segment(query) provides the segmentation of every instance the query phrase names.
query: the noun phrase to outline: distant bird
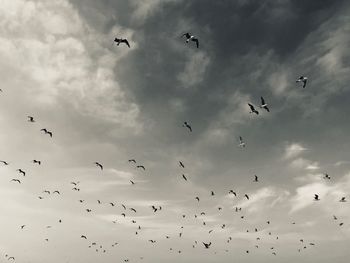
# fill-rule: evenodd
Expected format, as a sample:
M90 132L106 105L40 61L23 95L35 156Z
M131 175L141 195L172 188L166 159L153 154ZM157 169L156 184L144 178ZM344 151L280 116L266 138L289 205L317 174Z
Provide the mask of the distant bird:
M49 193L52 193L48 190L44 190L43 193L51 194Z
M249 196L246 194L245 193L245 197L249 200Z
M22 224L21 229L24 229L25 225L23 225Z
M79 182L72 182L70 183L76 186Z
M229 194L234 194L232 195L237 196L236 192L232 191L234 190L229 190Z
M8 260L12 260L10 259L15 260L15 258L13 257L9 257Z
M267 112L271 112L270 111L267 104L264 99L265 98L261 97L261 105L258 107L265 109Z
M98 162L93 163L102 170L103 170L103 165Z
M121 214L125 219L126 215L125 213L124 213Z
M136 213L137 212L136 209L132 208L130 208L130 210Z
M125 209L123 210L126 210L126 206L123 204L120 205Z
M320 199L319 200L319 195L315 194L314 195L314 201L319 201Z
M0 162L4 164L5 165L9 165L9 163L5 161L1 160L0 161Z
M128 162L131 162L136 163L136 160L134 159L129 159Z
M339 219L334 215L333 214L333 219L335 220Z
M214 196L215 195L214 191L211 191L211 196Z
M208 249L210 248L211 244L211 242L207 243L202 242L205 248Z
M186 43L189 43L187 42L192 41L196 43L196 47L199 48L199 42L198 38L197 38L189 33L185 33L181 36L184 37L186 37Z
M21 169L18 169L16 170L24 176L26 175L26 172Z
M154 213L155 212L158 210L154 205L150 206L152 207Z
M57 190L56 190L52 193L55 194L55 193L59 194L61 193Z
M242 148L244 148L246 146L245 142L244 142L242 137L240 135L239 137L239 145L238 146Z
M345 223L340 223L339 226L341 226Z
M79 200L80 203L83 203L85 201L83 200Z
M302 88L303 87L304 89L306 86L306 85L308 78L304 76L300 76L296 81L298 84L298 82L302 82L303 84Z
M190 132L192 132L192 128L188 122L186 121L185 121L182 126L188 128Z
M150 239L152 240L148 240L149 242L154 243L157 241Z
M121 43L125 43L130 49L130 45L127 39L121 38L116 38L115 37L114 42L118 44L117 45L118 47Z
M322 178L330 180L332 178L326 173L324 173L324 177Z
M81 235L81 238L86 239L88 238L84 235Z
M185 168L184 164L182 163L184 162L179 161L179 163L180 167Z
M187 181L187 177L183 174L182 175L183 179L186 181Z
M130 180L131 184L134 185L136 183L134 181Z
M254 175L254 182L258 182L258 176L256 175Z
M113 207L116 205L112 202L108 203Z
M254 113L258 115L259 115L259 113L252 104L248 103L249 106L251 111L250 112L250 113Z
M76 187L75 187L71 189L75 191L80 191L80 189Z
M35 122L34 117L30 116L27 116L28 120L28 122Z
M195 199L199 202L200 201L199 197L195 197Z
M39 131L42 131L45 133L43 134L48 134L51 138L53 136L52 132L47 130L48 129L44 128Z
M41 165L41 161L39 160L35 160L35 158L32 162L37 164L40 165Z
M89 209L86 209L87 212L91 212L93 210Z
M340 202L346 202L346 197L342 197L339 201Z
M12 179L11 181L17 182L21 184L21 181L18 179Z
M143 165L139 165L135 167L145 170L146 170L144 166Z

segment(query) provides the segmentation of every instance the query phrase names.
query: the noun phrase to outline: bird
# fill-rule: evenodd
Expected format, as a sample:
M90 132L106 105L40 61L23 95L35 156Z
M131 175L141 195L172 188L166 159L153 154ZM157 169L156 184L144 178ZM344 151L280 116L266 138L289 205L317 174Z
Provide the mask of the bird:
M339 219L334 215L333 214L333 219L335 220Z
M245 193L245 197L249 200L249 196L246 194Z
M199 42L198 38L197 38L189 33L185 33L181 36L184 37L186 37L186 43L189 43L187 42L192 41L196 43L196 47L199 48Z
M244 142L242 137L240 135L239 137L239 145L238 146L242 148L244 148L246 146L245 142Z
M128 162L131 162L136 163L136 160L134 159L129 159Z
M49 193L52 193L48 190L44 190L43 193L51 194Z
M15 260L15 258L13 257L9 257L8 260L12 260L10 259Z
M32 162L37 164L40 165L41 165L41 161L39 160L35 160L35 158Z
M211 242L207 243L202 242L205 248L208 249L210 248L211 244Z
M144 171L146 170L144 166L143 165L139 165L135 167L145 170Z
M195 197L195 199L199 202L200 201L199 197Z
M187 121L185 121L182 126L188 128L190 132L192 132L192 128Z
M215 195L214 191L211 191L211 196L214 196Z
M103 165L98 162L93 163L102 170L103 170Z
M9 165L9 163L5 161L1 160L0 161L0 162L4 164L5 165Z
M55 194L55 193L59 194L61 193L57 190L56 190L52 193Z
M306 86L306 85L308 78L304 76L300 76L296 81L296 83L301 82L303 83L302 87L305 88Z
M35 122L34 117L30 116L27 116L28 120L28 122Z
M120 205L125 209L123 210L126 210L126 206L123 204Z
M232 195L237 196L236 192L232 191L234 190L229 190L229 194L234 194Z
M339 201L340 202L346 202L346 197L342 197Z
M330 180L332 178L326 173L324 173L324 177L322 178Z
M113 207L116 205L112 202L108 203Z
M87 212L91 212L93 210L89 209L86 209Z
M136 213L136 209L132 208L130 208L130 210Z
M125 219L126 215L125 213L124 213L121 214Z
M17 182L21 184L21 181L18 179L12 179L11 181Z
M43 131L45 135L46 134L48 134L51 138L53 135L54 134L50 131L49 131L45 128L44 128L39 131Z
M70 183L76 186L79 182L72 182Z
M86 239L88 238L84 235L81 235L81 238Z
M118 47L121 43L125 43L130 49L130 45L127 39L121 38L116 38L115 37L114 42L118 44L117 45Z
M130 180L131 184L134 185L136 183L134 181Z
M23 225L22 224L21 229L24 229L25 225Z
M250 113L254 113L258 115L259 115L259 113L252 104L248 103L249 106L251 111L250 112Z
M268 104L266 103L263 97L261 97L261 105L259 107L266 110L267 112L271 112L270 111L268 107Z
M258 182L258 176L256 175L254 175L254 182Z
M18 169L16 170L24 176L26 175L26 172L21 169Z
M155 212L158 210L154 205L150 206L152 207L154 213Z
M319 195L315 194L314 195L314 201L319 201L320 199L319 200Z
M179 161L179 163L180 167L185 168L185 167L182 161Z
M187 177L183 174L182 175L183 179L186 181L187 181Z

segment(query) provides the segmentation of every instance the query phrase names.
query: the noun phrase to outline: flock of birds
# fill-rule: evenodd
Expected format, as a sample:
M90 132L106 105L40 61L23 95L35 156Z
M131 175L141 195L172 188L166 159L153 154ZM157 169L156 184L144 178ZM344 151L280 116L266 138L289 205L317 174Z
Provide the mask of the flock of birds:
M109 252L107 246L89 239L88 235L83 234L79 237L83 240L90 242L86 245L89 249L93 249L97 252L105 253ZM250 109L249 113L259 115L258 108L265 110L268 114L270 111L269 106L263 97L260 97L260 106L256 107L251 103L247 103ZM252 232L256 234L256 245L254 246L256 249L260 247L259 241L263 240L265 233L261 232L264 228L253 227L253 231L246 230L247 233ZM125 218L130 216L127 212L129 211L136 215L138 212L135 207L130 207L124 204L120 204L123 211L120 215ZM211 241L203 241L193 240L192 248L196 248L200 243L203 249L211 249L213 245ZM199 48L199 39L190 33L186 33L181 36L186 38L186 43L194 42L197 48ZM44 189L41 195L37 197L40 199L46 199L45 195L61 195L61 190L50 190ZM193 218L202 220L201 224L204 228L208 223L204 220L208 212L203 211L198 214L192 214ZM315 246L315 242L304 242L304 239L299 239L300 247L296 249L300 252L310 246ZM135 169L140 169L146 172L146 168L143 164L138 164L135 159L129 159L128 162L135 165ZM128 40L124 38L115 38L114 41L117 45L124 44L130 48L130 44ZM70 182L71 190L78 192L80 191L80 181ZM154 214L165 210L161 205L151 205L150 208ZM306 88L308 77L301 76L295 81L302 84L302 88ZM240 218L244 220L245 216L241 207L232 207L236 213L241 213ZM43 127L40 131L51 138L53 138L53 132ZM188 121L184 121L182 126L192 133L192 126ZM238 147L245 148L246 144L241 136L238 137ZM96 161L94 165L103 172L104 167L101 162ZM22 177L26 177L26 172L21 167L16 170ZM234 198L238 198L238 193L232 189L227 192ZM143 226L139 225L136 228L135 235L140 235L142 231ZM272 255L276 256L278 252L273 245L269 249ZM14 178L9 181L15 183L22 184L22 179L18 178ZM275 240L279 240L279 236L269 231L266 235L273 236ZM7 254L4 256L8 260L15 261L15 256ZM183 234L184 226L181 226L177 237L181 238ZM42 162L39 160L33 159L31 163L41 166ZM34 116L27 116L28 122L35 123ZM178 161L178 164L181 169L185 169L185 165L183 161ZM320 195L315 193L313 199L315 201L320 201ZM259 183L259 177L255 174L252 182ZM248 193L242 193L241 197L250 200ZM228 224L223 222L219 227L224 230ZM232 236L228 236L225 243L229 243L233 240ZM160 240L152 239L147 240L152 244L156 243ZM332 180L328 174L324 174L324 180ZM10 165L8 161L2 160L0 162L6 166ZM182 172L182 180L188 181L187 176ZM199 203L202 201L198 195L193 198ZM92 213L92 208L85 208L86 213ZM120 242L115 242L108 247L116 247ZM339 201L343 203L347 201L345 197L341 197ZM167 239L173 238L169 233L163 237ZM112 207L116 206L116 202L107 202ZM23 230L28 226L24 224L18 227ZM215 230L213 229L204 229L210 234ZM243 252L247 254L251 253L251 249L247 249ZM85 203L85 199L78 199L79 203ZM215 196L215 193L212 189L209 196ZM98 199L96 204L103 205L102 201ZM130 258L125 258L121 260L128 263ZM192 215L183 214L182 219ZM137 225L137 220L133 219L130 221ZM271 221L267 220L265 225L269 226ZM169 251L175 251L174 247L169 247ZM131 185L135 185L135 181L130 180ZM333 220L338 220L337 216L333 215ZM117 225L118 219L111 221ZM63 223L62 219L58 219L58 223ZM340 222L338 226L342 226L345 222ZM220 212L224 207L217 207ZM45 242L49 242L49 238L45 238ZM183 253L178 248L177 253ZM293 222L291 224L295 225L297 223ZM226 253L230 249L225 249ZM47 226L48 229L53 226ZM142 260L143 256L139 258Z

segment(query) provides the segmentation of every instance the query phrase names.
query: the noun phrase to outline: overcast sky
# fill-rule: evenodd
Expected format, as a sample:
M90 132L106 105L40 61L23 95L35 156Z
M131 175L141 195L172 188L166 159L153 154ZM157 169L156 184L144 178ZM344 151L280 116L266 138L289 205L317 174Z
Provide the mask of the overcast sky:
M310 1L274 0L216 0L0 0L0 122L0 158L10 165L0 164L0 262L6 262L12 255L16 262L51 263L134 262L278 262L348 262L350 237L350 142L349 138L350 58L350 2L337 0ZM258 108L260 115L249 114L248 102L258 106L262 95L269 105L270 113ZM201 42L198 50L192 41L187 44L181 36L185 31L195 35ZM301 74L309 78L305 90L295 81ZM112 44L115 37L127 38L131 46ZM191 124L193 133L181 126L185 120ZM238 137L243 137L247 147L239 148ZM42 127L53 132L53 137L43 134ZM151 205L162 206L162 211L153 212ZM74 191L71 182L78 182L79 191ZM205 249L202 242L212 242L210 249ZM96 161L105 166L102 171L94 165ZM35 123L28 122L27 115L34 116ZM19 167L26 172L25 177L18 172ZM318 194L321 200L313 201L314 194ZM147 170L137 169L135 165L143 165ZM228 192L232 189L237 193L237 198ZM32 159L41 160L41 165L33 163ZM324 179L324 173L328 173L332 179ZM135 159L137 164L129 163L128 159ZM349 202L338 202L344 196ZM179 161L184 162L185 168L179 167ZM241 212L235 212L235 207L242 207ZM255 173L260 182L253 182ZM11 180L20 178L20 184Z

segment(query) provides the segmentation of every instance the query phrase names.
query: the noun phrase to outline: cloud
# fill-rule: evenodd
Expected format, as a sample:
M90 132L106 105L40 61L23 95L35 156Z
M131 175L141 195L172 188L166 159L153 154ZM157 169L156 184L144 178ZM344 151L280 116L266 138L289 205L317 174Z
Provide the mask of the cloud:
M285 149L284 158L287 159L291 159L296 157L302 153L303 151L308 150L301 145L302 144L297 143L293 143L288 145L287 145Z

